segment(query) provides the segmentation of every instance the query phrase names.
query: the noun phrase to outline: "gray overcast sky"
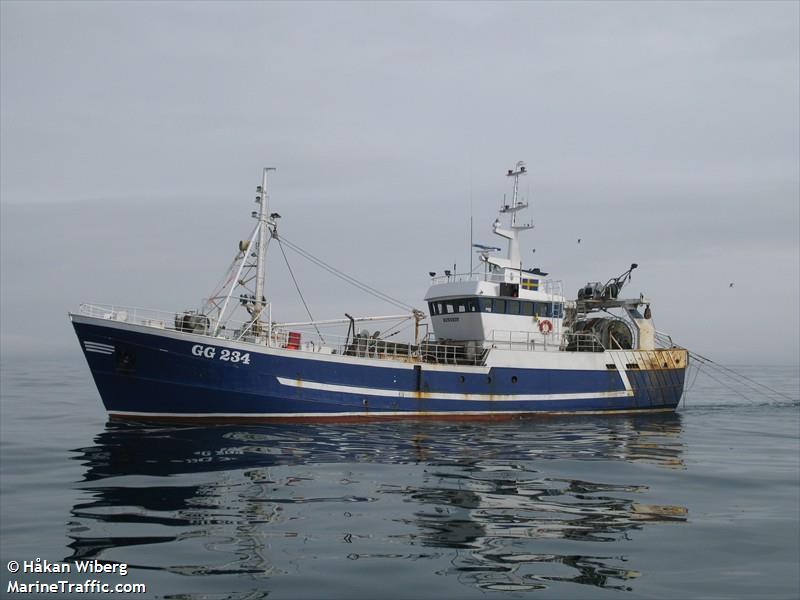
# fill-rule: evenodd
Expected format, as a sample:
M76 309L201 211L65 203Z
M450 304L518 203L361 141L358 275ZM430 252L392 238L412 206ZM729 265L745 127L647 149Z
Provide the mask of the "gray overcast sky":
M421 306L429 271L466 265L470 197L474 205L476 241L495 243L488 231L502 194L509 191L503 172L521 158L530 166L523 190L531 198L537 227L523 242L529 261L563 280L570 295L586 280L606 279L638 261L631 292L652 296L657 325L694 350L730 362L798 362L800 150L800 2L592 3L571 2L505 3L1 2L0 181L3 355L73 349L65 312L89 300L175 309L193 306L208 293L231 258L236 242L251 226L252 193L263 165L277 166L271 198L287 237L392 295ZM297 273L317 318L338 317L343 312L395 312L295 260ZM304 316L283 267L277 261L270 291L282 319Z

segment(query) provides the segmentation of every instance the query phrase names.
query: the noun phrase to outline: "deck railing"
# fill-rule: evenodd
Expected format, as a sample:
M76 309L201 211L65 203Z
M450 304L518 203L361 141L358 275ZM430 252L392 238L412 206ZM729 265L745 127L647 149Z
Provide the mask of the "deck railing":
M225 323L225 327L220 329L215 336L211 335L216 325L215 320L196 311L185 311L181 313L127 306L90 304L80 304L79 314L87 316L159 329L192 333L231 340L257 337L251 333L252 324L248 322L230 320ZM184 315L197 316L193 324L183 320ZM266 339L266 334L261 335ZM243 341L254 341L249 339Z
M442 275L431 277L431 284L433 285L447 283L471 281L484 281L496 283L502 283L506 281L505 277L503 273L491 273L469 272L446 275Z
M534 351L601 352L606 349L592 332L565 333L557 332L544 336L528 331L493 330L488 340L462 343L438 342L428 335L418 343L398 342L367 335L344 336L327 333L322 336L316 331L299 328L295 331L262 323L254 330L252 322L229 321L213 335L216 322L198 313L180 313L114 305L81 304L79 312L82 315L158 329L183 332L206 336L212 339L221 339L302 352L440 364L483 365L489 348ZM676 348L670 336L658 331L656 337L659 348ZM201 317L196 328L188 329L179 319L186 314Z
M674 348L678 347L673 341L672 337L668 334L660 331L656 331L655 336L656 348Z
M201 335L214 339L222 339L276 348L325 354L443 364L482 364L486 353L483 347L441 343L425 340L418 344L396 342L358 334L354 337L326 333L322 336L316 332L300 329L296 331L262 324L254 332L252 322L229 321L213 335L216 322L195 312L179 313L125 306L88 304L81 304L79 311L81 315L142 326L160 330L176 331ZM185 327L179 320L187 314L205 318L196 328Z
M446 283L474 281L484 281L494 283L519 283L519 278L520 272L516 270L511 271L516 277L514 281L507 280L505 273L485 272L471 272L457 273L449 275L439 275L431 278L431 285ZM563 283L561 280L549 279L545 279L543 275L526 271L522 271L521 276L528 278L534 278L539 280L539 290L554 295L561 295L563 290Z

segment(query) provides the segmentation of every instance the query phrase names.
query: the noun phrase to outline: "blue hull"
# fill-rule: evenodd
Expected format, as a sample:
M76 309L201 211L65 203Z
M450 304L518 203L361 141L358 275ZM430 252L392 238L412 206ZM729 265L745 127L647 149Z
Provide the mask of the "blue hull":
M681 368L629 369L618 370L607 364L592 368L467 367L418 364L270 349L188 334L106 324L99 320L73 318L73 324L104 405L112 418L181 420L210 419L218 421L251 419L274 420L347 420L369 418L507 418L520 415L674 410L682 396L686 362Z

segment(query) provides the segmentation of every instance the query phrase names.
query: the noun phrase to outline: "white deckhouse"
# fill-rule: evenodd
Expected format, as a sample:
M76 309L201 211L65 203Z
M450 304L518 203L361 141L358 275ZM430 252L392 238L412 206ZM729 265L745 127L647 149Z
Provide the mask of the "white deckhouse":
M480 260L483 264L482 272L454 274L446 271L444 276L434 276L425 297L428 303L430 318L437 341L473 342L478 347L490 347L495 343L534 346L538 349L558 350L561 337L566 301L562 294L561 282L543 279L548 274L536 269L525 269L522 264L519 247L519 232L533 228L533 223L519 224L517 214L529 205L519 197L519 177L527 172L524 163L520 162L506 174L514 180L512 204L503 206L499 212L511 214L510 224L506 229L497 218L493 225L493 233L508 240L508 252L505 258L490 255L495 248L481 246Z

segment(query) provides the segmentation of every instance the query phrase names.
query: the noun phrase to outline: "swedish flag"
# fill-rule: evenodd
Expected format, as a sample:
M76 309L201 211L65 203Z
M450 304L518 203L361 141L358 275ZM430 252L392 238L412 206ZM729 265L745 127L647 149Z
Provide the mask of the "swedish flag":
M522 278L521 287L526 290L530 290L537 291L539 286L539 279Z

